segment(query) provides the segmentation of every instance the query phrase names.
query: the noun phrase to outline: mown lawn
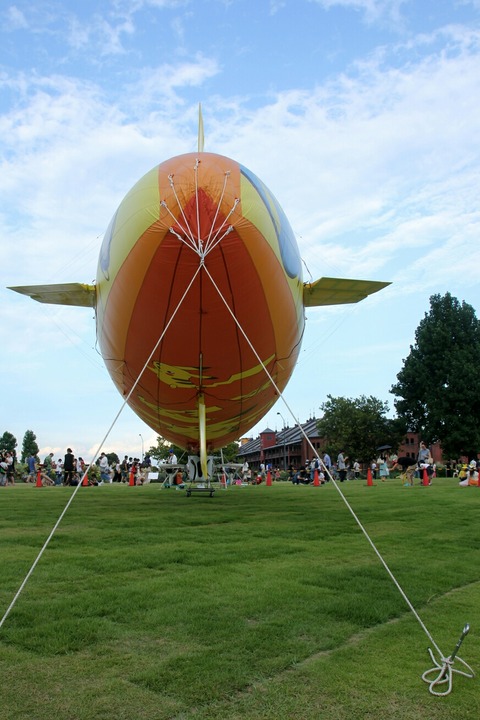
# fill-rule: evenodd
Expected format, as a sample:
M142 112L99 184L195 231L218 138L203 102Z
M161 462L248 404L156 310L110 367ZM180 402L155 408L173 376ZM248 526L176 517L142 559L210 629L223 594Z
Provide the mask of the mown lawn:
M0 720L136 720L231 720L238 718L273 720L427 719L454 720L480 717L480 689L477 679L455 678L453 693L446 698L433 698L419 676L431 666L427 638L331 484L320 488L281 484L217 491L215 498L193 497L155 485L142 487L114 486L82 488L0 632ZM472 626L460 654L477 672L480 667L480 488L459 488L454 480L436 480L432 487L404 488L397 480L367 488L362 480L341 486L373 540L443 652L449 656L466 621ZM60 487L42 488L19 486L0 490L0 619L6 610L73 489Z

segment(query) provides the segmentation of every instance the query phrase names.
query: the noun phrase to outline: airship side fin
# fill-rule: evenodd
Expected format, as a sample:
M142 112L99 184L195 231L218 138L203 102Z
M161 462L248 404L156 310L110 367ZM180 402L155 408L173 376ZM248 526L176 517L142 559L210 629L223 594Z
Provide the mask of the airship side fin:
M20 286L15 286L7 288L21 294L26 295L37 301L43 303L87 307L95 307L95 286L81 283L64 283L62 284Z
M355 303L364 299L368 296L390 285L392 283L386 282L333 278L324 277L312 283L304 283L303 298L305 307L309 307Z

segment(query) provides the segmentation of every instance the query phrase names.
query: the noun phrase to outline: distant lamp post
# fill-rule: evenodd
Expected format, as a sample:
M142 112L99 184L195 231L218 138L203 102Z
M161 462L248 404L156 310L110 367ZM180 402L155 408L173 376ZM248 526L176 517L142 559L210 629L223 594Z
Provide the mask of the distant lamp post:
M286 457L286 425L285 420L280 412L277 412L277 416L278 415L282 418L283 424L283 468L285 472L287 468Z
M139 437L141 438L141 461L143 464L144 456L144 442L142 434L139 433Z

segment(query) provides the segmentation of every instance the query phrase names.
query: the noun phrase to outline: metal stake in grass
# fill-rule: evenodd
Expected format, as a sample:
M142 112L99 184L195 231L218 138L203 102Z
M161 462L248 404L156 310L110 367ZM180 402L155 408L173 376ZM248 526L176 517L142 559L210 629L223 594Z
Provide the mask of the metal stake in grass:
M447 658L441 658L440 662L437 661L431 649L427 648L435 666L423 673L422 678L429 686L430 693L437 696L443 696L447 695L451 692L452 686L453 672L469 678L474 678L475 674L471 667L458 656L457 660L468 672L453 667L458 651L470 629L468 622L464 628L452 654ZM447 683L447 688L443 691L436 690L437 686Z

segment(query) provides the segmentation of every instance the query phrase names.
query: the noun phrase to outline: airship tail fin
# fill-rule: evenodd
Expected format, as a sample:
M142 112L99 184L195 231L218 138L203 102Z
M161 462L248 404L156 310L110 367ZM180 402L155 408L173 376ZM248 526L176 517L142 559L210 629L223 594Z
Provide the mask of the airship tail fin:
M81 283L64 283L62 284L16 286L7 288L21 294L26 295L37 301L43 303L87 307L95 307L95 286Z
M333 278L324 277L312 283L305 283L303 293L304 306L309 307L355 303L360 301L391 284L392 283L386 282Z

